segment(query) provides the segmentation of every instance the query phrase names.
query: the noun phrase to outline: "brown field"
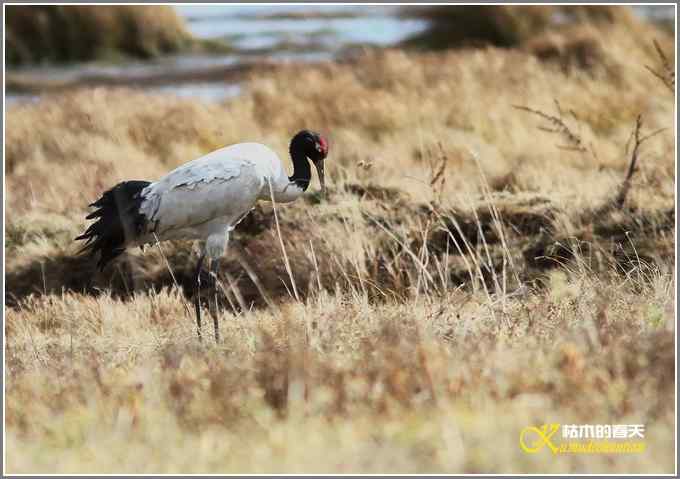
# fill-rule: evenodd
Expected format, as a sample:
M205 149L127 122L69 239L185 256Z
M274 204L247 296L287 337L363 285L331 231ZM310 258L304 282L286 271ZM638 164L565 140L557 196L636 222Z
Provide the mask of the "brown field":
M675 322L674 95L645 65L672 84L653 43L655 38L668 58L674 58L672 38L660 31L632 36L627 25L614 22L605 26L572 28L515 49L484 48L433 53L371 52L343 62L279 67L248 79L243 95L222 104L202 103L128 89L92 88L45 96L40 102L8 107L6 119L6 397L7 473L226 473L267 472L672 473L674 469ZM253 139L270 145L285 159L289 137L305 126L328 134L331 145L327 166L328 198L319 198L315 182L304 200L276 209L291 274L286 271L271 205L263 203L239 229L234 244L243 248L275 306L270 308L234 257L223 260L224 297L220 298L221 343L197 341L190 300L194 292L190 278L195 256L191 243L172 243L129 254L100 274L71 240L85 228L86 205L107 188L124 179L152 179L201 154L230 143ZM547 449L528 455L518 447L522 428L551 422L565 424L646 424L644 454L553 456ZM639 114L642 119L638 160L623 206L615 203L635 149L634 128Z

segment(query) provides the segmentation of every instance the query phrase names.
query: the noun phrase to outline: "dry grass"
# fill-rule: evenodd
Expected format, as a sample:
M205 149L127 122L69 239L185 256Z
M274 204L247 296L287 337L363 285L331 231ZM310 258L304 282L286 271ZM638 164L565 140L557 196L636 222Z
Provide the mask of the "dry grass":
M624 27L632 34L644 36L657 29L637 17L631 8L624 6L604 5L472 5L446 6L403 7L402 12L403 16L415 16L428 20L429 28L404 41L404 46L422 49L441 49L465 47L479 45L491 45L499 47L520 47L543 35L559 35L576 27L581 28L586 27L598 30L606 30L612 26Z
M173 53L187 48L195 42L171 6L141 6L137 5L99 6L27 6L11 5L6 8L7 42L7 60L10 65L54 61L70 61L100 59L110 59L122 56L145 58L153 57L163 53Z
M280 318L262 310L237 316L223 313L223 345L198 348L191 317L185 314L179 293L140 294L128 301L74 294L33 299L8 312L8 470L12 472L366 472L596 472L671 472L673 465L673 336L672 283L658 274L644 296L622 282L588 284L583 277L555 273L551 292L491 303L487 297L461 292L400 304L375 305L361 295L324 294L303 304L287 303ZM568 423L618 422L647 424L648 454L628 457L577 457L561 461L547 455L525 456L516 443L520 428L547 420Z
M81 90L10 108L7 113L6 294L8 472L648 472L672 472L674 444L674 136L669 129L641 144L636 170L623 208L600 209L616 196L631 162L626 147L638 114L644 115L643 135L674 124L673 97L643 65L656 65L655 50L617 27L598 37L607 67L564 69L525 52L490 49L437 54L371 53L349 63L283 67L248 81L245 94L225 104L207 104L116 89ZM223 262L249 309L221 300L222 343L199 345L184 303L190 294L191 244L163 245L183 292L176 288L157 249L135 251L100 275L88 260L74 257L72 239L84 226L85 205L117 180L155 178L177 165L221 145L252 139L272 145L284 158L289 135L306 126L330 135L329 198L321 201L314 192L277 213L300 302L294 300L268 204L240 227L236 241L244 248L279 310L270 309L235 260ZM547 453L528 456L517 445L521 428L542 423L646 423L647 453L637 455L552 457ZM553 117L557 98L565 126L587 150L564 149L560 134L541 131L542 119L512 107L519 104Z

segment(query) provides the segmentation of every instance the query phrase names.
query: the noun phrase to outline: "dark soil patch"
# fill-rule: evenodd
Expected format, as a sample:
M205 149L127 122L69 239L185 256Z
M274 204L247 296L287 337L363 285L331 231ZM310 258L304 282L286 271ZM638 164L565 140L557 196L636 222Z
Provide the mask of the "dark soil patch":
M344 273L334 261L334 252L324 250L323 243L315 244L319 275L309 255L304 224L282 223L282 234L288 241L287 251L299 296L304 299L320 283L326 290L363 288L374 301L408 297L420 274L411 254L419 255L423 247L422 227L428 223L427 250L440 261L447 255L449 284L457 286L470 281L470 271L463 267L457 243L465 256L469 254L465 241L480 259L480 268L473 273L493 289L499 274L509 267L508 251L515 267L511 273L525 283L542 277L550 270L569 265L577 254L593 263L588 266L595 271L616 271L626 275L634 268L673 263L675 212L673 208L660 211L634 210L614 210L600 214L584 213L581 225L574 234L567 235L556 228L552 207L545 204L498 204L498 221L485 206L475 214L456 210L445 211L437 215L427 205L391 207L400 192L352 186L352 191L369 201L377 201L386 206L383 217L365 217L365 221L375 229L375 253L365 264L368 277L361 280L347 273L355 270L355 265L344 265ZM65 254L39 259L6 273L6 306L15 307L30 294L58 294L65 290L95 295L107 290L116 297L128 297L136 291L157 290L179 284L189 300L196 294L195 275L196 256L188 244L163 246L175 279L158 253L147 253L143 258L125 254L102 273L97 272L93 258ZM237 228L231 243L233 250L240 248L243 257L258 276L267 295L274 301L292 296L290 281L283 262L270 208L257 206ZM268 303L234 255L221 260L220 271L223 285L228 288L227 274L232 278L247 307L263 307ZM205 272L202 281L205 299L210 289L210 278ZM439 274L431 261L427 268L433 278ZM503 229L506 244L500 241L499 223ZM230 307L221 294L223 307Z

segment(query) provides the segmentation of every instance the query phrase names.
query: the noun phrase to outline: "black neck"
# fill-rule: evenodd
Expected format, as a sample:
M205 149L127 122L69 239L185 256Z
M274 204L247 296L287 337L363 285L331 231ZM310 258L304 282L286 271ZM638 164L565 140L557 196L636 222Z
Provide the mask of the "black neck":
M293 182L304 191L307 189L311 180L311 169L308 160L303 150L292 143L290 149L290 153L293 163L293 175L289 177L289 180Z

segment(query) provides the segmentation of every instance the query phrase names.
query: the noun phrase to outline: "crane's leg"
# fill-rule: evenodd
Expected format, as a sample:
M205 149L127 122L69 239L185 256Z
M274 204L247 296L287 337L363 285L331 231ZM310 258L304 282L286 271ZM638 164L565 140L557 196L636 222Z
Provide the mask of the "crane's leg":
M209 235L206 239L205 247L205 251L210 263L211 282L212 284L211 290L210 311L213 321L216 343L219 343L219 328L217 310L217 298L218 280L217 275L219 263L219 259L223 256L229 237L229 230L221 230Z
M206 254L202 252L197 263L195 274L196 288L196 292L194 297L194 301L196 316L197 332L199 341L202 341L202 337L200 297L200 291L201 285L200 276L202 269L203 264Z
M211 259L210 269L212 286L211 290L210 307L210 313L213 319L213 322L215 338L216 343L219 343L220 338L219 335L219 329L217 305L218 283L218 279L217 275L219 266L219 258Z

